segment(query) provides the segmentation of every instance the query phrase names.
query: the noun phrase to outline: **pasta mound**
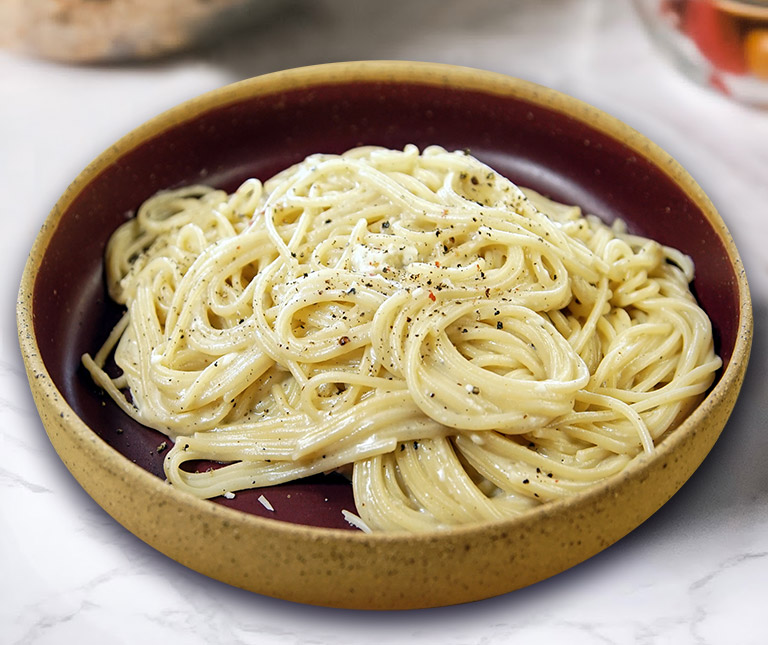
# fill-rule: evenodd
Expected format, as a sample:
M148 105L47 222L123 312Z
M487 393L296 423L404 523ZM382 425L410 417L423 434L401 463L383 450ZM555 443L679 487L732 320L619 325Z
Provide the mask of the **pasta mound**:
M350 470L358 514L369 529L418 531L504 518L581 490L617 473L673 429L709 388L721 363L714 351L710 321L691 295L692 261L682 253L603 221L516 185L468 154L410 145L399 151L365 146L340 155L315 154L263 183L249 178L233 194L197 185L152 196L109 240L105 263L110 296L127 311L99 353L82 358L93 377L132 418L169 436L175 442L165 459L165 474L172 485L203 498L290 481L318 473ZM226 464L208 472L189 472L184 463L202 459ZM122 373L111 379L103 369L111 355Z

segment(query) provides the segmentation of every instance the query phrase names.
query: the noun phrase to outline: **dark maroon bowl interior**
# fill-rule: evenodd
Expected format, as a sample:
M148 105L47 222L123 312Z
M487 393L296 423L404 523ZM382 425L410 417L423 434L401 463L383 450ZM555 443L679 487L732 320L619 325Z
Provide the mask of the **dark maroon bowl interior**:
M410 142L423 147L435 143L450 149L467 149L516 182L610 220L620 216L633 230L690 253L697 265L695 293L713 321L718 349L727 363L736 340L739 307L736 278L723 243L700 209L658 168L623 144L571 117L521 99L408 83L359 83L333 84L247 99L215 109L173 127L128 152L102 171L65 211L43 259L34 287L35 328L43 361L71 407L104 441L146 470L162 477L162 435L135 424L93 385L80 365L80 354L96 350L121 312L107 300L101 267L105 243L112 231L144 200L160 189L201 181L231 191L248 176L265 178L314 152L342 152L356 145L373 144L399 148ZM296 523L349 529L340 509L355 510L349 484L336 476L321 476L302 482L236 494L235 499L215 501L255 514ZM276 510L270 513L257 500L263 493Z

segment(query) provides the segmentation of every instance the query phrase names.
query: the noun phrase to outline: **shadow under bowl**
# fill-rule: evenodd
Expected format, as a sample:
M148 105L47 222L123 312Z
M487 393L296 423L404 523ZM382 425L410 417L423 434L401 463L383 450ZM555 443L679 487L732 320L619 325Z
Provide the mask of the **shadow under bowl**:
M739 392L747 364L752 335L751 305L745 274L731 236L707 196L682 167L652 142L611 116L556 91L494 73L439 64L371 61L324 65L275 73L227 86L175 107L126 135L95 160L72 182L41 228L24 271L17 310L20 343L34 398L50 440L73 475L93 499L132 533L176 561L216 579L266 595L306 603L348 608L395 609L449 605L494 596L537 582L589 558L631 531L662 506L699 466L724 427ZM623 473L573 497L543 506L514 519L423 534L366 534L350 529L340 511L355 508L349 484L338 478L320 477L268 489L238 493L235 499L198 500L169 486L162 478L163 436L131 421L93 384L80 365L80 356L99 347L121 312L106 297L102 262L107 237L146 199L159 190L198 182L232 190L251 175L263 179L315 152L338 153L365 143L401 149L407 143L468 150L510 179L610 221L622 217L633 231L685 251L696 262L695 294L713 322L716 348L725 363L713 388L700 406L648 456L637 458ZM264 492L275 510L270 513L257 499Z

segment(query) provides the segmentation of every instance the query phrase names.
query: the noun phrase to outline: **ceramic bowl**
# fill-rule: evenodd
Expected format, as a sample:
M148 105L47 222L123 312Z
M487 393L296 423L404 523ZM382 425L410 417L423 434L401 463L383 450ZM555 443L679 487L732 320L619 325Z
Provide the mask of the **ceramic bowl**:
M183 104L151 120L115 143L74 179L45 222L32 248L21 286L17 313L21 348L35 401L52 444L77 481L103 508L130 531L172 559L211 577L258 593L304 603L348 608L395 609L450 605L495 596L545 579L589 558L627 534L662 506L698 467L722 431L738 395L746 367L752 335L751 305L744 271L732 238L707 196L684 169L656 145L611 116L556 91L494 73L437 64L374 61L316 66L271 74L224 87ZM622 216L635 231L684 250L698 263L694 291L713 321L717 348L725 363L705 401L648 457L639 457L623 473L583 493L508 520L422 534L367 534L350 529L339 511L352 503L348 484L328 477L270 489L265 493L275 509L272 513L256 501L262 491L238 494L234 500L199 500L172 488L162 478L161 435L133 423L95 388L80 366L80 354L97 348L119 313L107 300L101 268L107 236L144 200L160 189L201 181L232 190L249 175L264 178L314 152L339 152L364 143L399 148L407 143L468 150L515 181L610 220Z
M245 28L255 26L280 4L275 0L146 0L115 0L96 2L89 0L4 0L0 4L0 46L22 54L67 63L93 63L141 61L169 55L214 42Z

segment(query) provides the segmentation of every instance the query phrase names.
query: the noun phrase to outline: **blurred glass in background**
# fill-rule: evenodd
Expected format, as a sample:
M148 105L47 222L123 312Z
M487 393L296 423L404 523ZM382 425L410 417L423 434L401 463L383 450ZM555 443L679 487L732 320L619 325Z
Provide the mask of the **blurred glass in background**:
M635 0L636 5L651 35L662 51L690 78L738 101L768 109L768 0Z
M92 63L148 59L170 54L212 41L252 20L259 18L277 4L280 0L0 0L0 46L24 54L63 62Z

